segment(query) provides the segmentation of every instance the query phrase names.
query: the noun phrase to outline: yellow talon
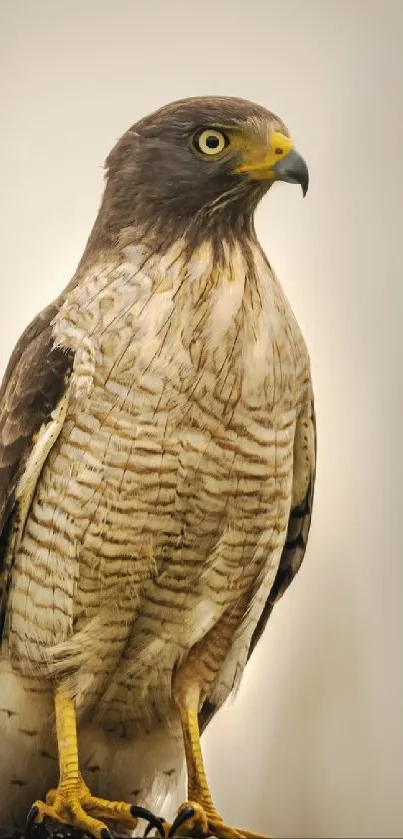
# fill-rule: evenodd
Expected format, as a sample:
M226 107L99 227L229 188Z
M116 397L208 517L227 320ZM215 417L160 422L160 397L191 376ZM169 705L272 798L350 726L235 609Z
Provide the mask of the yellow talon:
M31 809L29 818L38 824L46 817L89 833L98 839L107 839L110 835L109 829L100 819L106 819L113 822L118 822L123 828L133 831L137 824L138 820L133 813L134 807L127 803L108 800L92 796L79 771L76 722L74 703L62 689L57 689L55 697L56 722L59 758L60 780L58 788L50 790L46 796L46 801L35 801Z
M170 834L176 837L182 837L193 835L200 837L209 837L213 836L219 839L267 839L267 837L237 828L235 828L225 823L216 811L209 811L200 804L194 801L187 801L178 808L178 815L172 825L163 824L166 838ZM185 815L187 810L194 811L182 820L182 814Z

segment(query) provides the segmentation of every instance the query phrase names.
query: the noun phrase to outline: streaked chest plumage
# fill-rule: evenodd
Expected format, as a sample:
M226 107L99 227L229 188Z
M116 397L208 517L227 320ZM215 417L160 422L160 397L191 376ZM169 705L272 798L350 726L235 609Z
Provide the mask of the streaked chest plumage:
M239 245L224 246L222 263L216 267L211 246L207 242L186 261L179 244L162 258L145 259L139 248L127 247L125 263L101 266L69 293L54 326L56 341L76 351L65 425L43 471L17 559L19 605L11 622L10 643L18 649L24 616L29 608L43 645L53 645L55 637L68 645L72 629L81 644L82 668L91 655L91 675L87 678L86 697L99 698L105 689L105 670L110 674L125 649L125 664L108 701L111 707L122 702L121 694L137 675L138 706L152 687L157 662L169 682L174 662L199 640L231 603L247 591L256 592L266 576L273 580L284 540L291 500L293 443L297 410L305 398L309 372L305 345L285 297L256 245L250 247L248 260ZM41 558L27 580L27 569L34 552Z

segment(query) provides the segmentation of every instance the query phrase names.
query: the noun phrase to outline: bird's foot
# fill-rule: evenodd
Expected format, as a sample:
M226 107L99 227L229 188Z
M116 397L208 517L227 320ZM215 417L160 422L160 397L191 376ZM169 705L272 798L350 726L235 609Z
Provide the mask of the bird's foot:
M206 839L206 837L216 837L219 839L268 839L268 837L230 826L224 822L217 812L194 801L187 801L179 808L177 816L171 826L164 822L163 829L166 837L190 836L196 839Z
M98 839L109 839L111 832L101 818L118 825L121 830L132 832L137 825L139 817L144 818L154 826L160 835L165 835L161 820L156 818L146 809L123 802L111 801L91 795L90 791L81 777L74 785L66 785L60 784L58 788L49 791L44 802L38 800L34 802L28 815L26 835L29 836L29 828L33 825L43 822L44 818L59 822L92 835Z

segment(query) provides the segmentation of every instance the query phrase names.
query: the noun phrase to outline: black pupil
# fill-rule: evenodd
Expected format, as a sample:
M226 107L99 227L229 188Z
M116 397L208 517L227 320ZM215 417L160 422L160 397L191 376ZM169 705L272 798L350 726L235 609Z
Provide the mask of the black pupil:
M219 143L220 142L218 137L214 135L208 135L205 142L206 142L206 146L211 149L214 149L218 147Z

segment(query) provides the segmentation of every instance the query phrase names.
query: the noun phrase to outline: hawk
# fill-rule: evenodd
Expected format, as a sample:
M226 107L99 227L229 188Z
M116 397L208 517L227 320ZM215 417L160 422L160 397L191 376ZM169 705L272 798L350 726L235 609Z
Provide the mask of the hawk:
M199 735L238 683L274 606L300 567L308 540L314 487L316 442L312 383L307 347L284 292L257 239L253 219L255 207L276 180L300 184L306 194L309 174L282 121L263 107L241 99L208 97L177 100L139 121L122 136L106 160L106 185L99 212L75 275L62 294L33 320L17 343L3 379L0 403L1 646L0 669L0 823L21 823L30 807L30 823L53 818L104 839L113 825L119 832L133 830L142 807L154 805L170 793L179 803L188 793L171 830L229 838L251 835L226 824L215 809L203 766ZM168 831L167 823L156 820L162 835Z

